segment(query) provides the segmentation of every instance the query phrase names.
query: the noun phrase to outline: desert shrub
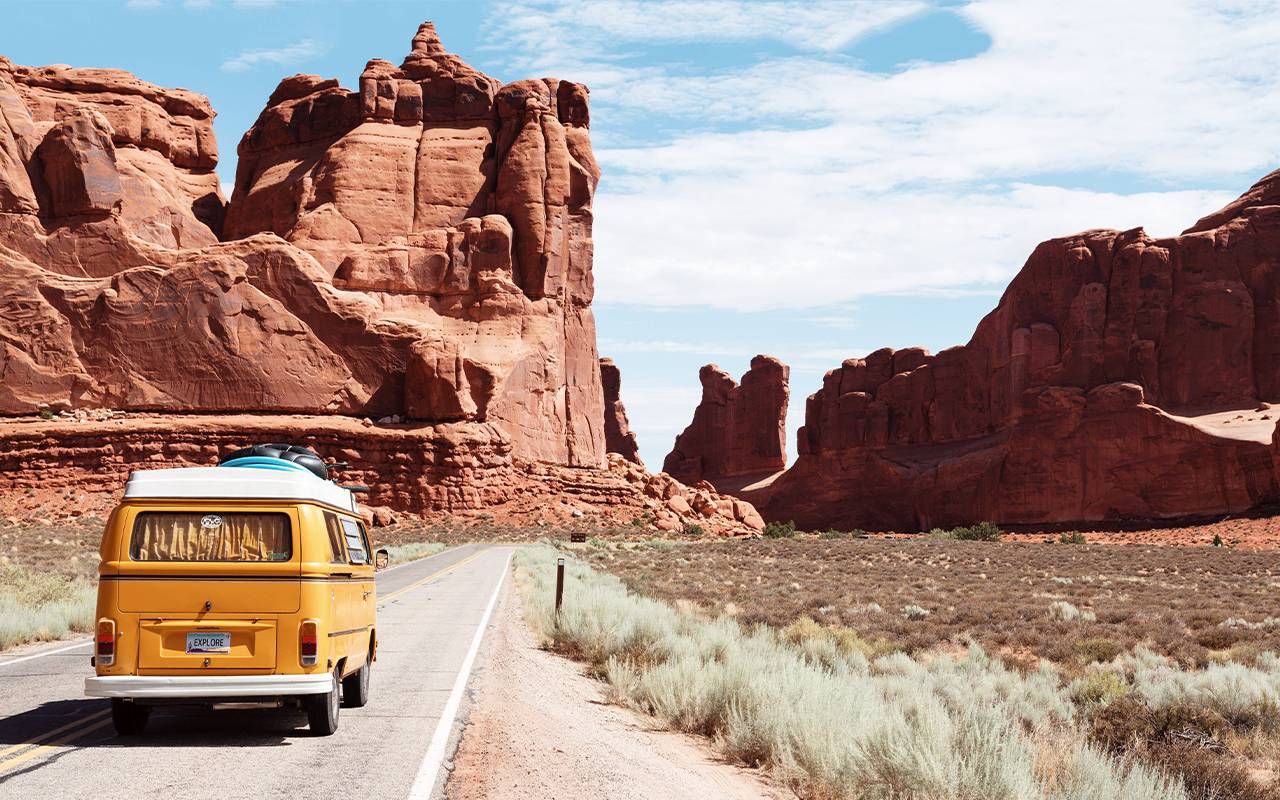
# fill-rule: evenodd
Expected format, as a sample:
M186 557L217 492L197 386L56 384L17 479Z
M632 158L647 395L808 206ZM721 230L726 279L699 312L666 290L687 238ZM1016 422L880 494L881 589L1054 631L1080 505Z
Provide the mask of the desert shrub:
M1252 778L1244 765L1228 756L1224 743L1232 730L1231 722L1209 707L1182 704L1153 708L1134 695L1121 697L1091 713L1088 731L1089 741L1119 757L1139 759L1179 778L1184 786L1188 797L1194 800L1261 800L1275 797L1274 789Z
M1114 659L1124 651L1124 647L1118 642L1114 640L1100 637L1092 637L1079 640L1073 643L1072 650L1079 658L1087 663L1108 662Z
M1049 608L1049 617L1054 620L1066 622L1095 622L1097 618L1093 612L1081 610L1069 602L1063 601L1054 601Z
M93 629L95 619L96 587L91 583L80 580L70 580L60 575L10 565L0 570L0 649L27 642L48 640L60 638L72 632L85 632Z
M554 550L525 547L516 557L530 620L553 648L584 658L609 685L609 698L651 714L672 728L708 735L727 758L770 769L800 796L820 798L982 798L986 800L1185 800L1187 794L1160 772L1141 765L1121 763L1089 745L1074 742L1053 751L1055 767L1050 774L1036 769L1043 752L1037 743L1074 722L1073 706L1056 672L1047 666L1022 675L973 646L964 656L914 659L900 652L875 659L839 658L834 640L812 621L781 631L763 626L745 628L728 617L706 620L628 591L620 581L571 559L567 567L575 586L558 618L553 612Z
M440 552L445 549L445 544L436 542L429 543L419 542L411 542L402 544L384 546L390 557L390 561L392 565L409 562L430 556Z
M970 526L961 526L950 529L934 528L930 530L928 536L933 539L946 540L979 541L998 541L1002 535L998 526L988 522L981 522Z
M796 532L796 527L793 521L781 522L775 521L766 523L763 533L763 537L772 539L792 537Z
M652 527L656 522L656 517L651 511L644 511L632 518L629 524L633 527L640 528Z
M998 526L989 522L981 522L970 526L953 528L951 537L958 540L975 541L998 541L1002 534Z
M1084 533L1078 531L1062 532L1058 538L1058 542L1064 544L1086 544L1087 540Z
M1237 627L1218 626L1196 632L1194 638L1197 643L1208 650L1225 650L1240 642L1248 636L1244 629Z
M834 529L829 529L819 534L819 539L824 540L834 540L847 538L851 537L848 533Z
M1265 786L1251 777L1247 768L1241 763L1224 758L1218 752L1189 744L1160 746L1151 748L1146 760L1161 767L1169 773L1182 779L1189 797L1193 800L1276 800L1276 787Z
M1131 689L1127 681L1120 675L1110 670L1097 670L1088 673L1070 684L1069 691L1076 704L1092 706L1108 705L1117 700L1128 695Z
M683 524L682 533L688 537L695 538L703 536L706 530L699 524L691 522L686 522Z
M915 604L910 604L903 606L902 611L904 618L915 621L926 619L932 613L927 609Z

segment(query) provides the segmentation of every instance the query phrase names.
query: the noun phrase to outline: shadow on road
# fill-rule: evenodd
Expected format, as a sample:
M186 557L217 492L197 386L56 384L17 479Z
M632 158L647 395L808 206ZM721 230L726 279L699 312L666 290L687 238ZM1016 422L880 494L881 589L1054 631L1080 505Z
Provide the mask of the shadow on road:
M21 745L79 720L87 720L84 726L73 726L42 740L40 744L52 744L68 736L67 747L223 747L227 746L254 747L288 745L290 739L309 736L305 714L289 709L250 709L216 710L195 706L156 707L153 711L144 735L133 737L117 737L110 726L99 729L82 741L75 738L77 730L109 717L110 703L103 699L47 701L34 709L0 719L0 749Z

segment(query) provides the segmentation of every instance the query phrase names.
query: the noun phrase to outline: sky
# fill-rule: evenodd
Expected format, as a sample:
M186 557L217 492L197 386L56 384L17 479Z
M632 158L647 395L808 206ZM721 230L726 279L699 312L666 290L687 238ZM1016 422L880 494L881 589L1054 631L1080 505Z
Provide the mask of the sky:
M964 343L1039 241L1091 228L1144 228L1153 236L1174 235L1232 199L1280 163L1280 4L1259 0L1225 2L978 0L963 3L902 0L517 0L513 2L379 2L368 0L112 0L80 3L51 1L7 5L0 52L18 63L119 67L155 83L206 93L216 108L223 186L231 187L237 143L281 77L303 71L337 78L351 88L370 57L400 62L420 21L434 20L446 47L501 81L552 76L584 82L591 88L592 140L604 173L594 206L599 349L622 367L622 396L648 466L657 469L699 399L698 368L712 361L738 377L756 353L774 354L792 367L787 449L793 459L805 399L841 361L885 346L942 348Z

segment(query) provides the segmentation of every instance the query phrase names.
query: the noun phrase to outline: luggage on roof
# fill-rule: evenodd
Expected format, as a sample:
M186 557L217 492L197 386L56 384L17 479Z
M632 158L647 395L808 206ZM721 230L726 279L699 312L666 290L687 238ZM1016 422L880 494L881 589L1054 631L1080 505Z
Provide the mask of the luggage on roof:
M328 480L328 467L316 452L304 446L281 443L256 444L255 445L237 450L220 459L219 466L230 467L246 467L287 471L291 470L304 469L322 479Z

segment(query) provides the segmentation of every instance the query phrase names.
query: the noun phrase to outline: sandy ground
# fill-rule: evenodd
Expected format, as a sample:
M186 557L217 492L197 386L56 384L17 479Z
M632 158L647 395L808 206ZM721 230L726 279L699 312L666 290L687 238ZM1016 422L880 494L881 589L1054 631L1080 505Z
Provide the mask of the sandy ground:
M484 663L473 678L469 714L446 788L447 800L515 800L552 798L629 800L716 799L739 800L792 797L770 786L760 773L721 762L704 742L685 735L657 730L652 720L626 709L604 703L601 683L585 676L578 664L537 648L533 633L523 619L518 589L510 581L497 608L486 642Z

